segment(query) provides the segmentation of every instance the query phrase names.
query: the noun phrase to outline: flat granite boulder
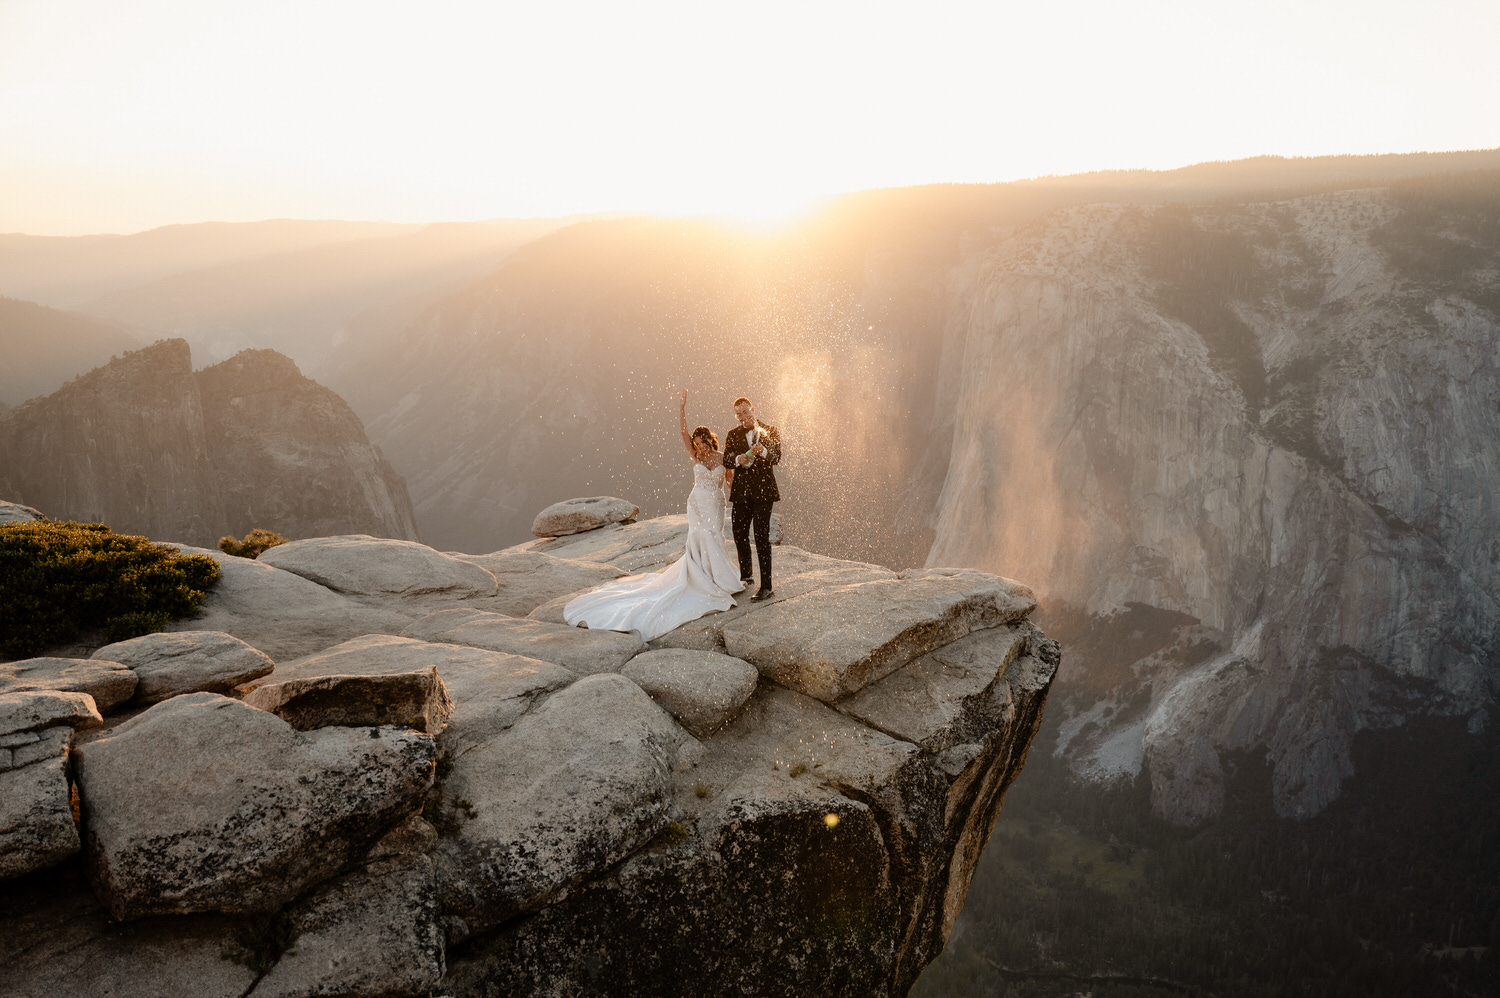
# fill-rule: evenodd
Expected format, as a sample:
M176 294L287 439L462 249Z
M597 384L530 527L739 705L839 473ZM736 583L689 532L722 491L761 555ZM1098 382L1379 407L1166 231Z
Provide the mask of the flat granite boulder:
M45 520L46 518L41 512L31 507L7 501L0 501L0 525L15 523L24 523Z
M66 725L74 730L82 730L99 726L104 722L92 697L84 692L34 691L0 694L0 736L34 731L59 725ZM4 757L0 755L0 763L4 763Z
M418 598L437 595L460 598L493 596L497 591L496 579L490 572L474 564L411 541L377 538L361 534L291 541L266 550L256 560L303 577L338 593L361 596Z
M133 671L121 663L102 660L40 657L0 664L0 694L48 690L84 693L91 697L100 713L107 713L132 697L139 680Z
M492 599L475 601L480 608L523 618L537 607L559 596L575 593L627 575L626 571L604 562L558 557L531 549L507 549L487 555L452 554L457 558L478 565L494 574L498 582L498 592Z
M612 497L592 497L567 500L551 505L536 515L532 527L532 534L540 538L549 538L570 535L599 528L612 523L630 522L639 514L639 507L625 500Z
M72 814L66 768L72 728L66 723L42 729L0 736L0 814L0 879L6 879L56 864L79 850L80 838Z
M582 629L558 623L520 619L501 614L475 610L453 609L438 612L419 619L403 631L401 635L429 641L472 646L553 662L580 674L618 671L646 646L637 635L610 631Z
M270 673L275 662L266 654L230 634L216 631L189 631L172 633L154 633L105 646L95 651L90 658L118 662L130 668L140 680L131 699L138 704L151 704L182 694L196 692L228 692L237 686Z
M772 603L753 614L726 622L721 629L726 652L754 664L765 677L829 703L855 692L918 657L973 631L1021 621L1037 605L1031 591L1018 583L968 569L928 569L901 573L897 578L823 588Z
M621 860L665 828L672 791L671 762L683 737L672 721L636 684L618 675L602 674L587 677L557 692L503 730L456 756L446 787L472 805L471 815L453 835L442 839L436 854L439 888L451 943L556 900L580 880Z
M198 616L174 621L167 626L169 632L214 631L231 634L279 661L313 653L361 634L395 632L408 624L414 615L388 607L369 607L300 576L255 559L231 556L215 550L173 544L184 554L200 554L214 558L222 568L219 582L210 590Z
M259 686L241 698L243 703L274 714L301 731L330 726L355 727L395 725L433 734L440 732L453 712L453 704L435 666L423 671L374 676L360 675L337 675L296 679Z
M712 652L677 649L647 651L633 659L621 672L635 682L694 735L701 738L724 726L736 711L748 701L759 681L759 672L747 662L725 655Z
M93 887L117 920L164 913L273 911L339 870L419 807L434 778L435 750L431 736L394 728L326 728L300 733L276 716L222 696L197 692L162 702L103 736L76 747L73 758L85 819L84 855Z

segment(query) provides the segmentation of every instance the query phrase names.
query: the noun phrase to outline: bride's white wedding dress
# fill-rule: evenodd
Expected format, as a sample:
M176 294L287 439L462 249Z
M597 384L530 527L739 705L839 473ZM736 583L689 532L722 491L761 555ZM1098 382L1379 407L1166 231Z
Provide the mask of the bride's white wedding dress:
M694 461L694 485L687 502L688 529L683 557L659 572L615 580L572 600L564 607L564 618L570 626L585 622L590 629L637 630L648 641L709 612L726 610L734 605L733 594L744 588L737 569L726 553L724 530L724 467L708 468Z

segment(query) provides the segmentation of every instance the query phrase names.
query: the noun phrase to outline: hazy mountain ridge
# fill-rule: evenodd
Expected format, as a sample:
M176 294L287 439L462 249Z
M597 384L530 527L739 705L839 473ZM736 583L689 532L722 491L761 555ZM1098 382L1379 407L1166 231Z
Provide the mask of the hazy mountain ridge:
M80 304L80 310L155 336L180 336L189 340L203 359L213 363L245 348L273 348L317 371L336 340L347 336L346 320L357 313L388 306L440 284L476 279L521 245L557 228L563 220L536 219L500 222L438 224L256 256L211 267L186 269L141 285L111 291Z
M405 484L366 437L357 417L335 393L301 376L292 361L271 351L248 351L214 367L193 373L189 347L183 340L169 340L127 354L76 379L58 391L9 410L0 417L0 487L7 499L35 506L54 518L108 523L118 531L179 539L211 548L223 534L241 535L258 526L294 537L315 534L365 533L416 540L416 526Z
M0 400L13 405L54 390L78 374L108 361L112 355L142 346L140 340L122 329L76 313L61 311L30 302L0 296L0 349L5 357L0 372Z
M211 267L338 242L415 230L422 226L391 223L324 220L277 219L250 223L207 222L184 225L170 225L128 235L107 234L65 237L0 234L0 293L55 306L72 306L110 291L146 283L177 273Z

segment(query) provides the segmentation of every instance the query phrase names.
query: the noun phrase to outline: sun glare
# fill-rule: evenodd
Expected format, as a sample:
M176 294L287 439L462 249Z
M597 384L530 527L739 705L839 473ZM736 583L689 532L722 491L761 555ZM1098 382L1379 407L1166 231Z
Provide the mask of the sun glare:
M443 5L426 10L345 2L206 5L154 0L124 6L14 0L0 4L0 230L50 234L129 230L176 222L296 217L439 221L617 211L724 216L755 227L777 227L832 192L927 183L993 181L1112 168L1170 168L1210 159L1492 147L1500 108L1488 52L1500 28L1500 5L1427 4L1417 20L1372 0L1347 17L1335 10L1276 2L1203 5L1066 0L1054 5L815 6L771 3L755 12L699 5Z

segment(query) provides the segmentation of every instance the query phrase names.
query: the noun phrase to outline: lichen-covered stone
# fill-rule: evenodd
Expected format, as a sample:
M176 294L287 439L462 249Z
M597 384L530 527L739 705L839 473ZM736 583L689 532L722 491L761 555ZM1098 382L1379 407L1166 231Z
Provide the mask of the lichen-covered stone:
M430 994L445 972L445 946L439 919L432 860L427 855L415 854L373 860L352 871L319 885L293 905L287 914L299 932L294 944L256 985L254 994L260 998L313 998L317 996L351 995L368 998Z
M589 676L556 693L508 727L454 757L455 767L446 784L454 796L472 804L471 817L461 822L455 835L443 840L437 853L440 891L451 937L459 939L560 899L570 887L629 855L665 827L672 788L670 765L681 737L669 717L632 682L615 674Z
M973 739L938 753L881 732L804 695L766 683L727 728L703 740L691 763L675 773L674 805L684 818L652 845L533 914L482 934L450 958L444 992L459 998L499 994L640 998L658 995L856 996L905 994L923 968L941 951L965 897L975 865L1036 728L1057 662L1054 645L1028 630L1020 648L1002 649L995 673L980 658L990 646L976 640L954 657L990 679L978 693L1003 711L964 710L924 730L931 734L964 718L961 737Z
M75 751L77 778L86 819L85 851L92 882L114 917L124 919L159 913L272 911L338 870L416 809L432 782L435 752L431 736L394 728L326 728L300 733L274 715L215 694L199 693L169 699Z

